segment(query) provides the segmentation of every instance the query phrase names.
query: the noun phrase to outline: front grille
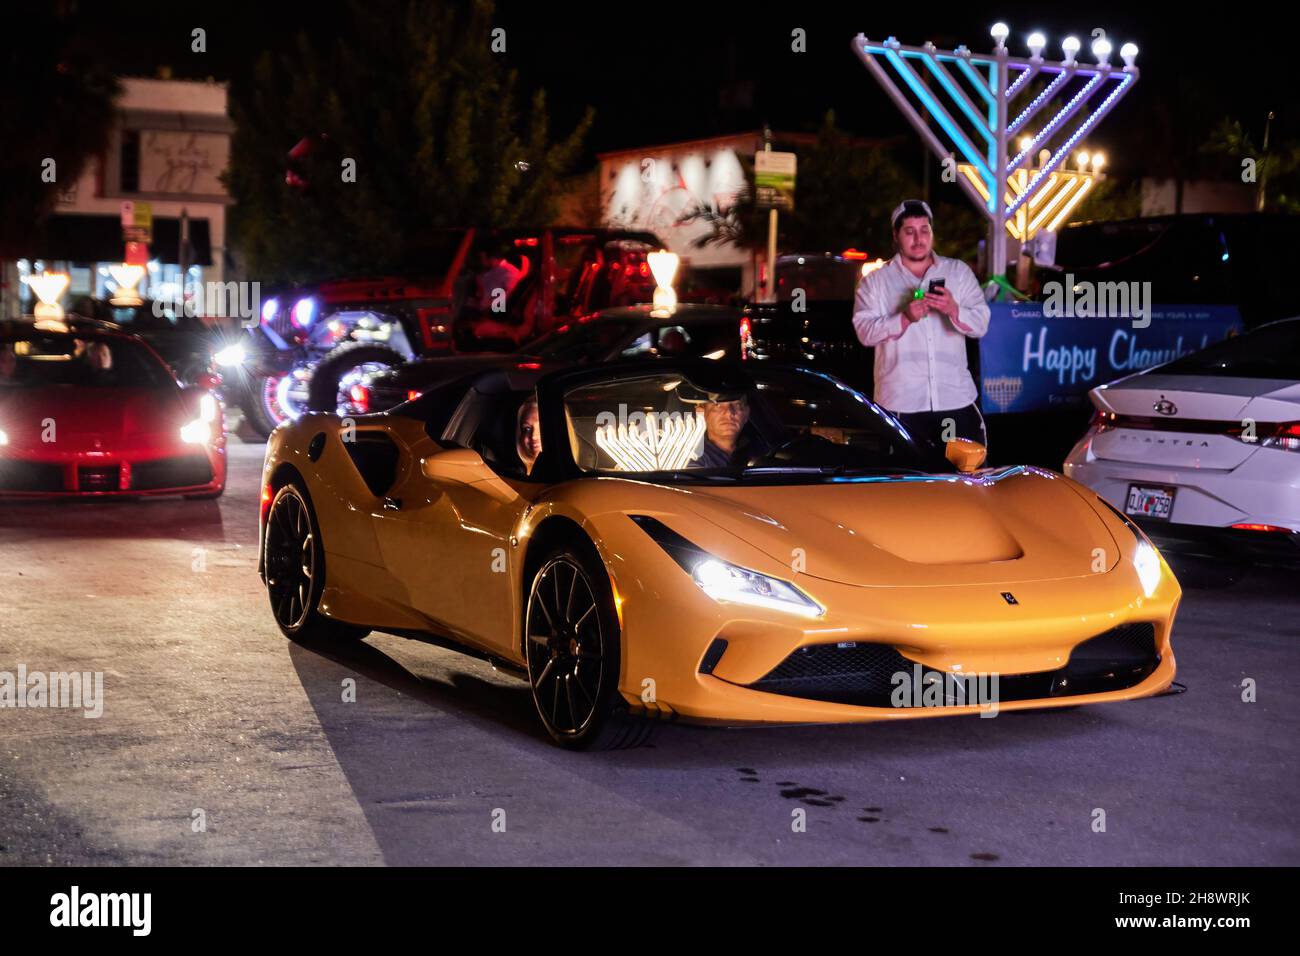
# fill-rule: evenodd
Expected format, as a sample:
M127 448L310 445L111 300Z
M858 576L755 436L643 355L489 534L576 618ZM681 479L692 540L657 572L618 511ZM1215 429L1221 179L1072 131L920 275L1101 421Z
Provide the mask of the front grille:
M57 464L0 459L0 491L9 492L64 492L64 466Z
M797 649L768 674L748 686L756 690L800 698L862 706L889 707L896 687L902 681L913 682L920 667L919 677L922 684L952 676L910 661L890 645L871 643L846 643L809 646ZM998 675L998 701L1003 702L1090 694L1124 689L1138 684L1153 672L1161 659L1156 652L1154 625L1148 622L1123 625L1084 641L1074 648L1067 665L1054 671Z
M80 466L77 469L77 477L78 491L116 491L120 489L120 479L121 469L119 464L106 465Z
M213 478L211 466L205 454L195 454L132 464L131 485L132 490L150 490L166 488L177 488L207 485Z

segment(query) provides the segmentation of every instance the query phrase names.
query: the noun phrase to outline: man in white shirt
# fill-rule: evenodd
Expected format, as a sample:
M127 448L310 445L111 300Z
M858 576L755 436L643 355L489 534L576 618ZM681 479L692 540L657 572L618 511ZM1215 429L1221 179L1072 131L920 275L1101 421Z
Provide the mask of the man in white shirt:
M986 333L991 314L981 286L970 268L960 260L937 256L933 251L932 213L927 203L909 199L895 209L890 219L898 253L886 264L861 278L857 288L853 317L855 332L863 345L874 348L874 400L895 414L916 438L942 447L951 438L965 438L988 444L983 419L975 403L979 393L967 365L966 338L979 338Z

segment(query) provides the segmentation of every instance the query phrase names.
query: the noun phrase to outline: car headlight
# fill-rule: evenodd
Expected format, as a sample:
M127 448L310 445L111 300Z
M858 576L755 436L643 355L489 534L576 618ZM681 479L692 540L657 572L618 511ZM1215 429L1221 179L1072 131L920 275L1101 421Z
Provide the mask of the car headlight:
M247 354L243 343L235 343L216 352L213 357L216 364L223 367L229 367L240 366L245 362Z
M1134 565L1146 597L1151 597L1157 588L1161 578L1161 559L1154 546L1146 541L1139 541L1134 555Z
M181 427L180 434L182 441L193 444L204 444L209 441L212 430L211 423L200 419L196 419Z
M206 444L212 438L213 424L217 417L217 404L215 399L211 394L203 393L199 399L199 417L181 427L180 436L185 443L198 444Z
M2 429L0 429L0 446L8 445L9 439L7 433Z
M692 577L700 588L716 601L762 607L812 617L821 615L824 609L801 591L788 582L737 566L711 556L707 556L697 561L692 571Z
M654 518L642 515L629 515L631 519L666 551L705 593L718 602L741 604L781 611L807 617L818 617L824 613L824 608L789 582L732 564L711 555Z

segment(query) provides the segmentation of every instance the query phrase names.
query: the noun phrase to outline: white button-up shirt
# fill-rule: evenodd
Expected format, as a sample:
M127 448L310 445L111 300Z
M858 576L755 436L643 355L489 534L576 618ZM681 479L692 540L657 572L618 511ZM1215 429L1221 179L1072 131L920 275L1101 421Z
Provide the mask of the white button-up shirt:
M885 265L861 278L857 288L852 319L857 336L864 346L874 347L874 396L876 403L891 411L904 413L953 410L972 404L979 393L967 365L966 337L979 338L987 331L991 311L973 271L961 260L937 256L920 280L895 256ZM913 324L903 313L917 288L925 289L934 278L942 278L959 307L958 319L952 321L934 310Z

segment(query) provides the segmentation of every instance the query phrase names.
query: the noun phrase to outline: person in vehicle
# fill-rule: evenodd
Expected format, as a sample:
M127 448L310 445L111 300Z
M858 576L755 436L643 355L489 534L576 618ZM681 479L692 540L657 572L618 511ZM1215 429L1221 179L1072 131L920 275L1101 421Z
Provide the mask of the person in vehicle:
M480 314L489 315L498 311L503 312L508 297L523 275L522 271L509 261L500 247L490 247L483 251L481 262L482 269L478 275L479 289L479 296L475 304Z
M531 396L521 404L517 416L516 439L516 450L522 463L526 474L530 474L542 449L537 399Z
M699 455L691 463L693 467L712 468L729 467L748 453L750 442L743 433L750 416L749 397L743 393L731 394L711 393L706 401L701 404L699 413L703 415L705 422L705 439Z

